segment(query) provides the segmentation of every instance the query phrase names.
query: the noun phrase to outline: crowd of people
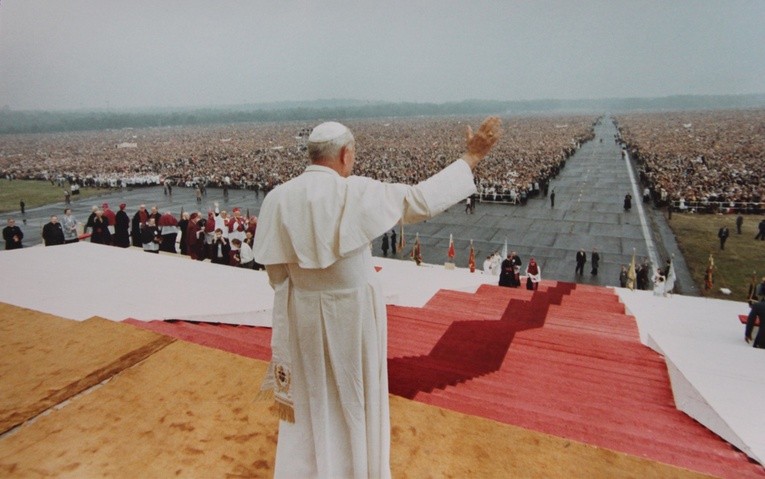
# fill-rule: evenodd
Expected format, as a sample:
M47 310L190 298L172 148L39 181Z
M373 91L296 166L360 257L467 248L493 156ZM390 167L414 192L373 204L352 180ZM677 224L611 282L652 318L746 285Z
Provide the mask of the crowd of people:
M619 115L617 119L620 138L617 139L639 166L640 180L646 188L643 198L660 206L672 204L674 210L702 212L729 212L760 213L765 210L765 110L738 110L734 111L702 111L667 113L639 113Z
M126 210L126 204L120 204L116 214L107 203L103 203L100 207L95 205L85 223L74 217L71 208L66 208L62 217L53 214L41 230L44 246L54 246L78 242L82 239L95 243L126 248L132 246L140 247L148 253L164 252L185 255L193 259L202 261L208 259L213 263L253 269L263 269L262 265L255 262L253 253L254 239L257 226L257 217L243 215L240 208L234 207L231 214L224 210L220 210L217 204L204 216L199 212L182 212L179 218L169 212L160 213L155 205L148 209L143 203L134 214L130 215ZM23 248L24 233L15 223L14 218L8 218L6 227L2 230L6 250Z
M246 188L265 192L301 174L306 165L306 144L311 125L303 122L284 122L197 127L172 127L135 130L131 129L55 134L5 135L0 153L0 176L8 178L47 180L66 188L67 184L111 188L157 185L200 187ZM593 137L594 116L545 117L512 117L505 120L504 135L491 154L475 171L480 200L523 204L527 198L540 193L580 145ZM463 152L465 126L472 118L443 118L391 119L361 120L349 123L358 139L356 174L387 182L414 184L437 172Z

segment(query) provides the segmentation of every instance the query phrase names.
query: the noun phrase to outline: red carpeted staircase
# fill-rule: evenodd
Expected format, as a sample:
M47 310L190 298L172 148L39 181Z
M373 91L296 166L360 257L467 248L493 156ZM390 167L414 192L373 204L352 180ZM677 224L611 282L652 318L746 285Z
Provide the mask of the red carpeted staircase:
M714 434L675 408L664 359L640 343L636 323L625 311L616 294L605 288L546 281L537 292L483 285L475 294L440 290L424 308L389 307L389 372L391 393L449 409L592 444L723 477L765 477L765 470Z
M675 408L664 358L640 343L635 319L627 314L617 295L611 289L577 284L545 281L537 291L482 285L476 293L441 290L422 308L388 306L388 342L390 393L437 406L599 446L718 476L732 478L765 477L765 470L729 444ZM263 360L270 359L271 329L199 323L127 320L132 324L171 336Z

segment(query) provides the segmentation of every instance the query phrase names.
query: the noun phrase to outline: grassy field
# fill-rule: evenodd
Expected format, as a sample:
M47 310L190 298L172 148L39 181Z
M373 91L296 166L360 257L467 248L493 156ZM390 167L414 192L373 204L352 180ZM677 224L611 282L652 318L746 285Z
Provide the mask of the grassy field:
M64 192L62 188L53 185L48 181L18 180L10 181L6 179L0 179L0 213L18 213L20 209L19 201L23 200L27 209L64 201ZM98 195L105 191L94 188L81 188L79 197L81 198Z
M758 282L765 274L765 241L754 240L758 230L757 225L764 217L756 215L745 215L741 235L736 234L735 220L736 215L673 214L669 223L676 236L680 248L687 263L694 281L705 296L733 300L746 300L751 277L755 274ZM713 278L714 286L708 291L704 289L704 278L710 253L713 255L715 267ZM725 245L725 250L720 250L718 231L724 225L728 227L730 235ZM719 288L728 288L733 292L729 295L724 295Z

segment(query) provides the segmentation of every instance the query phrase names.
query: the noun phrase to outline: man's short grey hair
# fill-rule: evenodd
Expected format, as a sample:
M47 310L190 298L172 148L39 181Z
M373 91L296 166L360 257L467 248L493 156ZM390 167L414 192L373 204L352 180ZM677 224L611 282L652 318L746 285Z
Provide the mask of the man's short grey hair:
M338 123L332 122L327 122L316 127L309 138L308 145L308 154L309 158L312 163L322 160L338 158L340 151L344 147L355 145L355 140L350 130L346 127Z

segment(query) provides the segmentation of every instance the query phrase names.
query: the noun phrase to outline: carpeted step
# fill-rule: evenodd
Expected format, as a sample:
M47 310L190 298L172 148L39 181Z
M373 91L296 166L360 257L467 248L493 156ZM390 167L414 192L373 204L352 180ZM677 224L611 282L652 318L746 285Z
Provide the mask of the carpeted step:
M269 360L271 353L270 345L271 329L267 328L207 323L196 323L181 321L141 321L130 319L123 321L140 328L152 331L172 337L237 354L242 356L264 360Z

